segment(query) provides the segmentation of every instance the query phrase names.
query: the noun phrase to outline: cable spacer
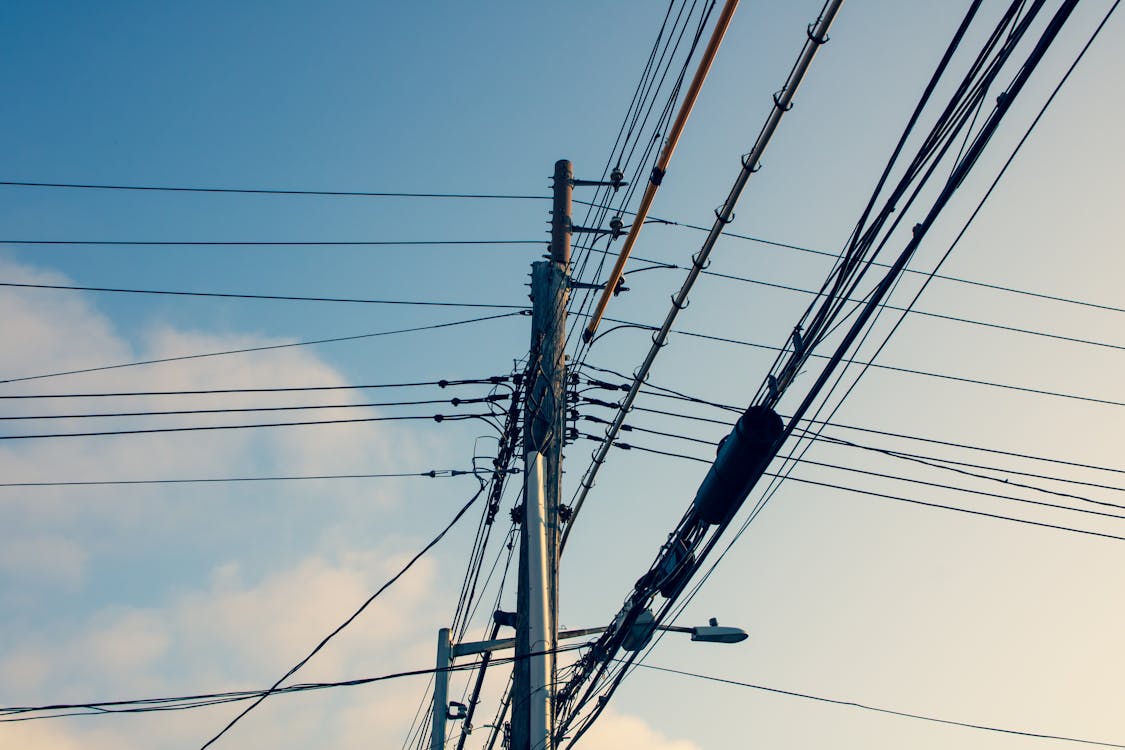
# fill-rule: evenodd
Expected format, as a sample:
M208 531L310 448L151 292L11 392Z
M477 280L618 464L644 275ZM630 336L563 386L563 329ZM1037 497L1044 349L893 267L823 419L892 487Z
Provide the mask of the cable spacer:
M712 262L710 259L707 260L703 263L700 262L699 257L699 253L697 253L692 256L692 260L693 266L701 271L704 271L709 268Z
M676 295L671 295L671 298L673 307L681 311L685 309L690 305L690 301L685 298L682 303L677 303L676 299Z
M752 154L744 154L740 159L743 168L747 170L752 174L760 170L761 168L761 164L760 162L754 166L750 165L747 160Z
M782 106L780 102L780 97L781 91L780 91L773 94L772 98L775 105L780 111L785 112L790 111L793 107L793 103L791 102L786 106Z
M831 38L826 34L821 37L815 36L814 31L815 26L819 23L820 19L814 23L810 23L807 27L807 38L816 45L822 45L828 42Z
M735 214L732 212L729 219L724 219L720 212L720 208L722 208L722 205L718 208L714 209L714 213L718 221L724 225L731 223L735 219Z

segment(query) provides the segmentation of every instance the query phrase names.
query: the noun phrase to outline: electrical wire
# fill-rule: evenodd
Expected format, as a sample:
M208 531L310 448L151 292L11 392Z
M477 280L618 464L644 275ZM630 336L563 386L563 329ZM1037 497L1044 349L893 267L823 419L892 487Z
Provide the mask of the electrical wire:
M133 294L258 300L371 304L380 305L502 309L529 310L526 305L437 301L401 300L358 298L321 297L240 293L230 293L162 290L43 284L8 282L0 282L0 287L15 288Z
M407 328L354 335L244 348L214 352L200 353L124 363L12 378L0 379L0 384L11 383L139 366L255 352L358 340L453 327L523 315L525 311L519 311L435 324Z
M763 476L781 479L811 485L927 507L946 510L999 520L1004 520L1026 525L1069 532L1117 541L1125 541L1125 537L1101 532L1064 526L1021 518L932 502L911 498L809 479L776 472L765 472ZM711 465L712 460L675 452L660 450L634 444L624 444L615 442L614 447ZM602 440L597 436L583 434L579 436L592 440ZM989 494L966 490L975 494Z
M242 702L269 695L297 694L330 689L360 686L409 677L468 671L480 667L480 661L441 668L431 668L402 671L383 675L332 682L302 683L269 690L249 690L208 693L171 697L77 703L60 703L35 706L18 706L0 707L0 722L16 722L90 715L105 716L124 714L187 710L220 704ZM546 651L537 652L533 655L561 653L584 648L587 644L573 644ZM515 656L492 659L492 664L510 664L516 661ZM28 714L67 711L72 713L55 713L45 716L25 716Z
M487 418L490 414L437 415L399 416L390 416L321 420L227 425L215 425L96 431L65 433L54 433L11 435L0 435L0 441L76 437L112 436L184 432L263 428L395 421L425 421L444 422Z
M439 543L484 492L487 484L479 479L480 487L457 512L452 519L431 541L410 559L403 568L370 596L348 617L325 637L304 657L292 667L267 690L261 693L251 704L232 719L215 735L201 746L199 750L205 750L223 736L245 716L280 687L283 682L297 672L338 634L354 621L385 591L402 577L422 556Z
M436 469L428 471L397 473L362 473L319 475L290 475L246 477L144 479L114 480L92 480L21 482L0 482L0 487L13 488L50 487L107 486L185 484L206 483L232 483L325 480L337 480L416 477L439 478L454 477L476 473L475 470Z
M943 446L1042 462L1052 463L1077 468L1124 474L1125 469L1101 465L1091 464L1050 457L921 436L829 421L805 418L802 423L825 426L834 428ZM741 414L743 409L732 405L720 403L683 393L648 381L641 391L644 394L680 400L712 407ZM729 430L734 424L726 420L713 419L699 416L644 407L634 406L632 410L721 425ZM1106 485L1092 484L1074 480L1036 475L1040 478L1049 478L1061 481L1115 489ZM595 399L585 398L585 402L609 408L619 408L621 404L601 402ZM824 439L873 450L883 450L867 446L857 445L837 438L821 437ZM614 370L587 365L587 368L593 369L624 377ZM1008 468L996 470L1022 473ZM629 386L617 385L615 389L623 389ZM962 464L984 468L990 468L967 464Z
M1118 744L1059 735L1054 735L959 721L884 708L849 700L836 699L724 678L638 662L635 666L651 670L741 687L787 696L907 718L948 725L1006 734L1043 739L1048 739L1114 748L1125 748L1125 744Z
M56 240L34 239L0 239L0 244L34 246L130 246L153 247L336 247L413 246L472 246L495 245L544 245L543 240L515 239L443 240L373 240L351 241L251 241L226 240L212 241L114 240Z
M440 380L373 384L247 388L141 391L119 392L98 392L0 395L0 399L95 398L182 395L201 395L325 391L400 388L431 386L447 387L474 384L499 384L508 380L507 376L493 376L486 378L477 378L450 380Z
M197 187L137 185L70 183L52 182L20 181L0 181L0 186L11 187L60 188L96 190L232 194L278 195L344 197L380 197L403 198L524 200L550 200L549 196L520 194L456 193L338 191L290 189Z
M374 402L347 404L324 404L308 405L230 408L124 412L113 412L70 414L53 414L0 416L1 421L102 418L141 417L183 415L220 414L333 409L371 408L376 407L384 408L421 405L450 404L456 407L467 404L491 403L508 398L507 394L496 394L479 398L432 399L391 402Z
M1125 406L1125 401L1119 401L1080 394L1075 394L1003 383L976 378L972 378L904 367L842 357L839 361L845 364L866 366L887 371L927 377L1026 393L1114 406ZM779 352L789 351L786 347L782 347L677 328L677 333L688 337L757 349ZM619 323L643 330L655 331L657 327L606 317L607 321ZM831 360L833 355L809 353L808 358Z
M900 312L908 312L912 315L1010 332L1029 335L1067 342L1125 351L1125 345L1076 337L1034 329L1008 325L947 314L907 308L883 302L882 309ZM704 271L706 275L742 283L810 295L817 295L815 291L790 285L714 271ZM662 264L654 267L654 270L687 270L680 266L673 264ZM848 297L847 302L859 302L860 300ZM927 272L916 271L922 274Z

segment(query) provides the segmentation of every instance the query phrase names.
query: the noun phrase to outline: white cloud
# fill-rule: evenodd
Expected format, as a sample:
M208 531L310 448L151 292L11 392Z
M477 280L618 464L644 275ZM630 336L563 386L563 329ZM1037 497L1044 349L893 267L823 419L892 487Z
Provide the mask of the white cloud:
M420 465L419 452L403 429L395 429L393 442L378 423L15 441L0 443L0 475L10 482L351 473L378 473L392 467ZM197 545L235 533L247 515L241 510L251 498L266 496L262 486L199 486L159 489L113 486L80 488L9 488L0 491L7 522L0 531L0 569L19 574L18 586L80 582L90 561L120 554L127 545L160 544L187 533ZM143 333L142 340L132 346L83 295L17 289L0 296L0 313L7 322L0 332L7 362L20 365L9 377L107 364L267 345L280 342L259 336L183 331L163 324ZM242 355L209 358L7 385L5 393L39 393L107 390L171 390L309 385L344 386L346 379L309 349L282 349ZM300 396L289 394L236 394L199 397L168 396L125 399L51 399L4 403L6 414L55 414L290 405L294 403L355 404L366 396L347 389ZM372 409L325 409L232 414L76 420L56 419L3 425L11 433L70 432L195 425L346 419L379 414ZM316 502L333 504L338 524L394 505L394 497L376 485L317 484ZM0 259L0 277L36 283L69 283L63 276ZM274 502L307 495L308 486L270 485L267 496ZM212 522L221 503L224 523ZM313 512L306 498L303 512Z
M644 748L648 750L700 750L700 746L688 740L674 740L668 738L639 717L619 713L608 708L583 737L580 746L585 750L619 750L623 748Z
M53 701L153 696L264 686L276 679L357 608L384 581L404 564L403 556L396 553L350 555L346 562L312 557L248 586L232 564L216 565L207 589L182 593L162 607L143 610L106 608L92 616L71 639L61 642L49 636L21 644L19 651L0 659L0 687L6 696L28 697L49 690ZM417 626L434 618L428 594L433 587L434 563L423 559L295 677L295 681L326 681L390 673L426 665L432 637ZM284 731L248 723L240 747L300 747L303 733L315 734L327 717L342 712L333 732L370 724L374 715L400 725L424 685L415 679L406 691L393 683L313 695L274 698L256 714L283 709L286 717ZM214 711L185 713L145 728L129 717L88 720L88 725L50 723L67 731L10 731L0 726L0 746L44 748L86 747L87 730L113 737L120 747L168 747L199 740L220 725ZM27 745L8 745L12 737L27 738ZM235 714L229 705L224 716Z
M0 529L0 691L6 704L131 698L259 687L274 681L398 570L448 516L443 498L466 489L453 481L448 495L426 492L441 518L405 506L385 486L368 482L0 489L5 522ZM0 473L8 482L374 472L419 467L429 458L402 428L361 423L346 425L0 442ZM108 364L280 343L268 337L154 326L129 339L81 295L14 289L0 297L0 311L9 323L0 330L11 377ZM327 743L336 748L397 747L426 685L424 677L316 694L269 699L239 729L235 747L280 750ZM439 558L426 557L311 661L296 679L324 681L427 667L432 663L434 632L448 613L452 583L441 578ZM344 376L310 349L294 348L8 384L5 393L224 388L348 384ZM133 748L155 750L199 744L239 709L228 705L194 711L0 725L0 746L34 750ZM133 399L65 399L3 404L9 414L61 414L105 411L268 406L299 401L293 396L236 394L189 401L180 396ZM162 417L160 426L352 418L378 411L330 408L317 411ZM6 430L66 432L148 426L138 419L44 420L48 428L5 425ZM66 277L0 259L0 277L39 283L69 284ZM343 390L315 394L305 401L342 406L370 399L364 394Z
M0 548L0 572L12 578L27 578L44 579L65 584L69 589L82 581L86 572L87 555L77 543L62 536L50 534L10 539Z

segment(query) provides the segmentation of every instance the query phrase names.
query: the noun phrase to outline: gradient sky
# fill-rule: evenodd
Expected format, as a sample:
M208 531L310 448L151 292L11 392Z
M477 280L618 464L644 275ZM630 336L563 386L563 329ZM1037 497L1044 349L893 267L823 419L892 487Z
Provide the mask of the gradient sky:
M599 178L664 12L664 3L245 3L9 3L0 5L3 181L367 191L546 194L554 160L571 158L577 177ZM663 639L645 663L818 696L991 727L1125 744L1122 578L1125 542L787 482L723 560L677 623L703 624L709 616L751 632L745 644L722 647ZM0 488L0 704L5 706L158 696L269 686L442 528L477 486L471 477L211 485ZM877 360L886 365L1075 396L1037 394L889 370L869 371L835 417L845 424L1116 469L1104 472L837 430L852 441L1073 481L1011 478L1072 496L1028 491L849 448L816 445L809 459L1125 516L1122 321L1120 208L1125 204L1121 17L1113 16L942 270L945 275L1101 305L1077 305L937 279L921 297L918 310L1098 343L1085 343L911 315ZM309 246L30 246L18 240L279 241L545 240L548 202L153 193L0 186L0 282L523 305L538 245L371 247ZM842 11L740 205L731 231L801 247L839 251L966 4L851 0ZM490 314L476 310L83 293L8 287L0 291L5 380L139 360L415 327ZM4 482L402 472L466 468L496 447L481 422L388 422L228 432L2 441ZM946 726L643 669L628 679L583 747L929 749L1031 750L1073 743ZM0 384L0 395L428 381L507 374L528 349L528 318L517 316L435 331ZM741 6L652 209L657 217L709 226L822 5L804 1ZM695 462L615 450L573 531L562 569L560 621L569 628L607 624L684 510L707 467ZM449 625L476 522L474 514L298 675L302 681L347 679L431 666L436 629ZM428 685L423 677L319 694L270 698L216 746L234 748L401 748ZM225 706L188 712L0 724L0 747L42 750L199 747L235 713ZM912 268L932 269L1112 2L1083 1L974 173L928 238ZM705 275L676 328L773 346L782 345L809 296ZM726 404L749 404L774 353L674 334L652 372L652 382ZM1122 521L807 465L793 476L1122 537ZM710 270L806 289L820 287L831 258L725 237ZM209 398L204 407L324 404L484 395L482 387ZM659 270L633 275L609 315L656 325L684 272ZM653 224L641 236L636 253L686 266L703 233ZM630 373L647 351L649 334L626 329L598 341L587 362ZM136 399L4 402L7 417L136 408ZM644 415L631 424L716 441L722 427ZM1 435L87 430L94 419L5 423ZM632 433L629 442L706 458L706 445ZM564 488L572 492L594 443L570 446ZM729 420L711 408L643 397L639 404ZM504 680L497 669L477 724L488 723ZM144 400L143 409L199 408L185 396ZM425 405L362 413L451 413L454 407ZM157 421L96 419L107 430L156 425ZM494 579L471 634L482 632L496 591ZM919 281L906 278L891 304L909 303ZM986 2L980 16L989 25L1006 3ZM170 417L159 426L202 424L202 417ZM815 374L805 372L783 412ZM496 560L504 521L487 556ZM353 418L356 408L317 414Z

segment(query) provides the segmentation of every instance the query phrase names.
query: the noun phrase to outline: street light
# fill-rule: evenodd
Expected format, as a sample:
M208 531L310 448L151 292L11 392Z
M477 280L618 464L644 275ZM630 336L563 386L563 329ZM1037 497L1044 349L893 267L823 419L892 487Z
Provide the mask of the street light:
M448 719L464 719L464 706L457 704L457 713L451 714L449 710L448 693L449 670L455 657L493 652L515 647L516 638L498 639L454 644L450 641L450 628L443 628L438 631L436 668L434 677L433 724L431 740L431 750L445 750L445 730ZM639 618L633 628L639 628L632 643L637 647L626 650L638 650L646 645L653 632L657 630L690 634L692 642L737 643L748 638L748 634L740 628L720 626L715 618L711 618L707 626L689 627L651 624L651 614L647 610L641 615L649 614L648 623ZM602 633L608 630L607 626L579 629L557 632L557 641Z

